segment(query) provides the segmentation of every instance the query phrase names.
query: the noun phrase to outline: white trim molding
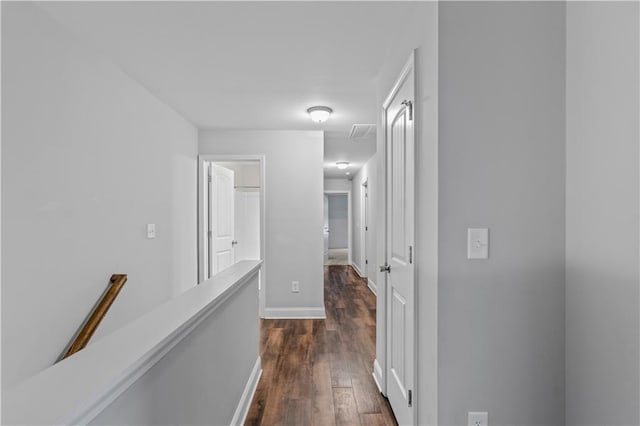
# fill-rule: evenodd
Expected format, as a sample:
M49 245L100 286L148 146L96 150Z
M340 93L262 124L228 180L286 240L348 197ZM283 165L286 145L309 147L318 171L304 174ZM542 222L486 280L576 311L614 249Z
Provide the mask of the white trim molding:
M348 206L347 230L348 248L348 263L351 264L352 262L352 253L353 249L352 236L352 206L351 190L324 190L324 195L336 194L340 195L347 194Z
M381 386L382 380L382 376L383 372L381 367L377 359L375 359L373 365L373 371L372 375L376 385L381 394L385 394Z
M241 397L230 424L232 426L239 426L244 425L254 396L262 373L261 363L261 359L258 355L250 376L246 384Z
M265 308L265 318L270 319L325 319L326 315L324 307L299 307L295 308Z
M259 316L264 319L264 314L266 295L266 272L267 266L265 261L266 255L266 183L266 156L263 154L241 155L229 154L200 154L198 157L198 271L198 284L206 280L204 268L205 262L205 240L204 236L205 222L205 207L203 204L205 200L206 180L206 176L205 163L212 162L233 162L254 161L258 162L260 169L260 187L259 191L260 195L260 258L262 261L260 276L260 284L258 293L259 301Z
M375 283L375 282L370 279L368 279L368 287L373 294L377 297L377 286Z
M352 262L351 264L352 268L353 268L360 278L366 278L365 274L364 276L360 269L357 265L356 263Z

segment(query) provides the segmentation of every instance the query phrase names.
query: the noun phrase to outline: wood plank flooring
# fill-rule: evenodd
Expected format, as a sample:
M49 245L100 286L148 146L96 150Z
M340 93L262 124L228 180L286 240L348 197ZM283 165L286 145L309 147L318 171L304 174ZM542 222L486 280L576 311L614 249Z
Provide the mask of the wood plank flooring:
M373 361L375 357L375 343L376 299L366 285L366 280L359 278L351 266L326 266L324 275L326 320L261 320L261 352L263 373L259 383L246 420L246 425L294 425L298 426L311 425L397 425L387 401L379 392L371 375Z

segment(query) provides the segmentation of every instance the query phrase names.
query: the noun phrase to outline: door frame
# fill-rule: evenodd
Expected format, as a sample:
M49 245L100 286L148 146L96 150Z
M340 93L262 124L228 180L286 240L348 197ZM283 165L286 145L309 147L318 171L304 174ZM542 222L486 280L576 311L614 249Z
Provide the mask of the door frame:
M381 185L379 191L381 195L380 199L384 208L378 210L381 217L377 220L377 224L382 224L382 232L378 232L378 247L382 247L382 254L381 265L387 264L388 259L387 246L388 235L387 222L387 203L388 199L387 176L388 171L387 128L387 116L386 111L408 75L413 71L414 85L413 123L414 139L414 147L418 144L417 130L420 116L416 111L415 93L416 91L415 50L412 50L408 59L395 81L381 108L381 125L383 154L380 160L383 172L378 180ZM377 272L377 281L383 286L377 295L377 314L376 323L381 326L377 329L383 333L377 333L377 339L382 343L376 346L376 357L373 368L373 377L381 393L386 396L387 392L388 352L388 336L387 329L388 311L387 306L389 298L388 291L388 278L385 272ZM413 381L415 389L413 389L413 419L415 425L418 420L419 387L418 360L419 337L417 279L417 271L418 267L417 262L414 271L414 308L413 327L414 331L413 364ZM414 172L414 220L417 219L417 205L416 201L417 176ZM418 244L417 233L417 226L414 226L414 259L417 259Z
M207 189L207 177L205 163L214 162L231 162L254 161L258 162L260 169L260 187L259 191L260 195L260 257L262 261L259 283L259 316L263 319L265 310L266 278L266 231L265 211L266 197L266 156L258 154L254 155L210 154L202 154L198 156L198 205L197 209L198 223L197 233L198 247L198 284L204 282L205 273L204 269L205 259L204 260L206 240L203 233L205 228L205 192Z
M347 240L348 244L348 264L352 266L352 209L351 190L323 190L324 195L337 194L347 194L348 207L347 230L348 236Z
M361 256L360 263L363 269L361 276L368 278L369 275L368 270L367 234L369 225L369 209L368 190L369 178L367 177L361 184L361 225ZM368 288L372 289L371 284ZM372 282L369 279L368 282Z

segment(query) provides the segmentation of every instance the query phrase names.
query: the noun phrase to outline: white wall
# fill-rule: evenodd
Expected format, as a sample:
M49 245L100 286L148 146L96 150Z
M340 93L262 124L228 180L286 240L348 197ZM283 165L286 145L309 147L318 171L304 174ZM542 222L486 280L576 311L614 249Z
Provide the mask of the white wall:
M376 177L376 156L368 160L353 178L351 186L353 211L352 215L353 227L352 249L353 253L352 262L358 270L370 280L375 289L375 278L377 262L376 257L376 241L377 237L376 224L376 215L377 209L376 198L377 192L375 186L377 182ZM368 227L366 244L367 246L366 254L369 261L367 265L363 257L362 242L362 229L364 226L362 212L363 207L362 200L362 196L364 189L362 185L366 181L369 189L368 196Z
M351 188L351 181L347 179L337 179L332 178L328 179L324 179L324 191L349 191Z
M635 2L567 2L567 166L566 209L566 425L637 425L640 421L638 412L640 403L638 364L640 358L638 314L639 208L638 122L640 116L639 99L639 4Z
M329 224L329 249L340 248L348 248L348 233L349 229L348 218L348 194L328 194L329 206L328 216Z
M223 162L215 162L216 164L234 171L234 187L245 187L260 188L260 166L259 161L253 161L249 160L247 161Z
M274 316L296 312L314 312L322 316L324 312L323 266L323 133L319 131L260 131L207 130L200 131L199 154L226 154L265 155L265 168L266 176L264 184L265 197L266 235L265 269L266 273L266 316ZM300 293L291 293L291 284L294 280L300 282Z
M193 126L118 69L101 59L60 28L32 3L2 3L2 246L2 386L6 389L54 363L71 339L106 287L112 273L128 273L130 279L93 339L99 338L196 283L196 171L197 131ZM146 240L146 223L156 223L157 239Z
M439 60L439 192L439 425L466 425L468 411L488 410L492 425L559 425L564 423L564 177L565 8L564 3L542 2L453 2L440 4ZM466 260L466 231L467 227L488 227L490 231L490 259L485 261Z

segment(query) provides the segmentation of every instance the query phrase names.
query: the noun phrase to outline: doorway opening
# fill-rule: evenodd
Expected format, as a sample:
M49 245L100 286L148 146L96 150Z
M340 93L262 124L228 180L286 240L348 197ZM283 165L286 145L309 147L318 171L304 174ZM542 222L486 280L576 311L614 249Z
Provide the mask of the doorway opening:
M369 227L369 219L368 212L369 208L368 187L368 177L361 185L362 187L360 205L361 220L360 229L361 247L360 251L361 257L358 261L359 265L361 265L361 271L354 267L361 277L368 277L368 257L367 250ZM368 279L369 287L375 295L376 292L371 285L371 281Z
M265 227L264 216L264 156L228 156L206 155L199 158L199 190L198 267L199 283L206 281L235 263L245 260L263 260L259 286L259 315L263 317L264 307L264 289L266 284L264 280Z
M352 264L351 223L352 221L351 214L351 191L325 191L324 196L324 239L325 257L324 261L325 265L341 265L348 266Z

